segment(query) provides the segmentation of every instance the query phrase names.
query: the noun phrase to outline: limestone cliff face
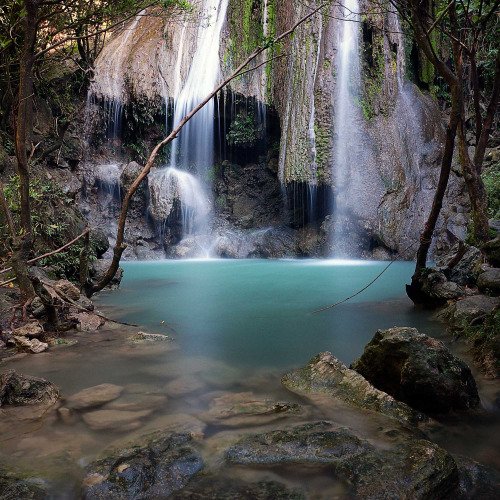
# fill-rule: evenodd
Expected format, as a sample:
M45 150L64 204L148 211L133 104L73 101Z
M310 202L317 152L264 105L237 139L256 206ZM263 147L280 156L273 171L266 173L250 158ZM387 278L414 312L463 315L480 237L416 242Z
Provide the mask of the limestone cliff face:
M358 98L359 113L355 159L351 166L347 209L358 230L364 232L373 245L383 245L405 257L412 257L418 244L419 233L428 214L438 177L445 120L434 99L422 92L406 79L405 43L395 14L381 14L379 3L361 0L360 45L361 69L361 92ZM342 14L334 2L327 11L315 16L297 30L294 36L263 54L256 64L264 63L258 70L246 74L231 83L229 90L275 107L279 116L281 131L278 176L283 186L300 183L331 186L334 193L336 115L335 94L337 84L336 63ZM158 104L165 99L174 99L187 75L196 45L196 27L199 22L199 2L192 13L147 12L133 20L111 38L97 60L92 92L97 96L125 102L136 99ZM285 31L315 6L298 0L229 0L226 22L219 51L222 77L226 76L266 37ZM464 184L452 174L444 211L439 222L437 246L446 246L455 237L464 238L467 224ZM179 22L179 16L190 22Z

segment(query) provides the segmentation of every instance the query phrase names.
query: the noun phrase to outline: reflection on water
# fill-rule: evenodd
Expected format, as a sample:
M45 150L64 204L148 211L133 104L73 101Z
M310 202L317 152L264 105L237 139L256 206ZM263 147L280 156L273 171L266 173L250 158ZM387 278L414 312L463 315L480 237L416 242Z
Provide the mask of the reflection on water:
M377 329L396 325L415 326L428 335L443 336L440 325L430 321L427 314L414 308L404 295L404 284L412 274L412 263L394 263L375 285L351 301L319 314L311 314L315 309L342 299L364 286L382 270L386 263L341 263L329 261L206 261L128 263L121 290L100 295L99 306L107 314L117 319L142 325L150 331L174 336L175 342L135 343L129 340L130 328L119 326L97 333L76 334L78 345L53 348L48 352L5 362L2 367L46 378L60 387L63 395L67 397L85 388L104 383L116 384L124 389L121 395L104 406L69 415L55 409L37 419L20 419L19 414L3 408L0 420L0 461L35 470L52 481L58 498L73 497L84 466L108 446L119 447L149 432L173 430L193 433L207 463L220 461L222 451L242 433L311 420L328 419L355 429L357 434L381 446L387 446L387 430L392 424L385 417L361 412L329 398L302 399L281 387L280 379L286 369L305 364L312 355L327 349L348 364L360 354ZM491 411L447 422L427 430L434 440L451 451L471 456L484 463L499 467L500 429L497 415ZM317 498L344 497L344 486L327 474L303 470L245 471L238 469L226 473L284 480L292 486L301 486ZM483 404L491 409L497 383L481 384ZM287 404L279 415L268 411L277 402Z

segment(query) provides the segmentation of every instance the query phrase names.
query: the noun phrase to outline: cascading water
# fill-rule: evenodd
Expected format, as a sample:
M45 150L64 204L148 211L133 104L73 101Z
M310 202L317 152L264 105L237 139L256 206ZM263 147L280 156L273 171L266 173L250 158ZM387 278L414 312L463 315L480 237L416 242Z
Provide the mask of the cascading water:
M358 0L345 0L343 6L339 6L341 16L339 37L337 45L336 73L337 77L336 94L334 99L335 121L333 178L334 184L334 209L333 252L335 257L348 257L349 235L346 226L346 209L349 196L349 186L356 181L356 173L352 167L356 160L356 152L360 144L359 131L361 118L359 108L357 104L360 88L359 28L359 7Z
M213 98L184 126L178 137L171 144L170 160L168 166L151 175L149 184L151 201L150 211L158 210L155 204L159 203L160 211L171 206L172 195L177 196L181 204L183 231L183 235L209 233L209 187L207 183L208 171L213 165L215 104ZM201 11L201 20L197 33L196 48L187 78L182 87L176 84L176 90L180 89L174 97L173 127L176 127L181 120L213 90L219 79L220 74L219 57L220 35L226 16L228 0L204 0ZM175 78L179 78L183 48L181 43L178 52ZM168 107L168 97L165 103Z

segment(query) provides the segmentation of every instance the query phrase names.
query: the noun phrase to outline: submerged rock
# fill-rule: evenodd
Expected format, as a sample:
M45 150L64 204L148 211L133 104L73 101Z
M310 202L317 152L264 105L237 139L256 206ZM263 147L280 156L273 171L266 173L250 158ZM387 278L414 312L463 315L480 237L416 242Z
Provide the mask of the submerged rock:
M200 455L190 446L191 436L184 434L170 434L151 440L143 446L135 446L122 450L103 459L92 463L86 468L86 476L83 482L83 498L91 500L97 499L152 498L165 498L186 485L190 479L198 473L203 467L203 461Z
M330 422L321 421L244 437L226 451L225 458L231 464L250 466L274 465L287 466L295 465L313 467L328 467L338 477L352 487L352 494L359 498L409 498L413 499L436 498L445 498L453 492L458 484L458 471L457 466L451 455L432 442L416 439L408 440L389 449L378 449L367 441L359 438L348 428L336 426Z
M174 397L179 397L199 390L205 387L205 382L198 377L193 375L186 375L175 379L169 382L165 385L165 390L168 395Z
M420 333L415 328L396 327L386 330L379 330L365 348L364 354L351 366L377 388L421 411L431 414L445 413L454 410L463 410L477 407L480 402L476 384L469 367L465 363L449 352L442 342Z
M88 412L82 415L82 418L87 425L93 430L107 430L119 432L124 432L136 429L141 426L140 420L150 415L154 411L151 409L135 411L112 409L105 409Z
M128 337L131 342L139 344L153 342L170 342L174 340L167 335L159 334L148 333L140 331Z
M100 406L110 402L118 398L123 391L124 387L106 383L84 389L67 398L67 406L76 410L84 410Z
M301 500L306 498L304 494L296 490L291 490L281 483L274 481L269 481L249 482L233 477L229 478L225 477L216 477L209 475L194 478L186 487L172 495L171 498L177 500L195 500L206 499L229 500Z
M320 393L332 396L355 406L381 413L400 421L415 424L427 418L404 403L398 402L391 396L374 387L361 375L355 371L348 368L329 352L325 352L317 355L304 367L286 374L282 379L282 384L288 389L299 394L304 395Z
M57 387L45 379L19 374L14 370L9 370L0 375L0 407L4 405L28 405L41 404L50 405L55 403L59 398L59 391Z
M235 426L256 425L263 425L274 421L293 416L302 416L304 412L303 408L299 405L295 403L279 402L274 401L257 396L251 392L242 392L240 393L226 393L216 397L211 401L209 410L199 416L201 419L212 424L231 427Z

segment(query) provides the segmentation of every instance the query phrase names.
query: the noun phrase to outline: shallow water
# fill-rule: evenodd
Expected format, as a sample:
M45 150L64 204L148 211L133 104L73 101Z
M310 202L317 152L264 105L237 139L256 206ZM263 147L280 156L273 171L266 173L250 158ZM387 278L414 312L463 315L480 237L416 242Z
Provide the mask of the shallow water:
M111 409L128 405L147 412L134 421L131 428L116 426L101 430L89 428L80 414L67 423L54 411L36 420L20 420L7 410L0 409L0 461L23 469L34 470L51 481L55 498L74 498L83 473L82 467L109 446L118 447L154 430L189 431L200 437L197 445L208 463L220 461L223 448L243 433L310 420L326 418L353 428L358 435L385 446L383 429L387 429L387 418L354 410L343 403L319 398L304 400L281 388L280 377L289 368L303 365L317 352L328 350L347 364L358 357L377 329L395 326L413 326L432 336L444 338L443 326L430 320L428 313L414 308L404 293L404 284L410 280L413 263L396 262L368 289L348 302L320 313L314 311L351 295L374 279L388 263L378 262L299 260L264 261L258 260L175 261L124 263L125 276L120 290L101 294L96 303L103 313L118 320L139 324L143 330L170 335L175 341L136 345L127 339L136 330L118 325L100 332L75 334L78 345L52 348L49 352L3 362L0 369L14 368L23 373L44 377L58 385L64 397L96 384L111 383L125 387L122 396L100 409ZM448 421L427 431L443 447L496 467L500 465L499 419L491 403L498 388L497 382L484 383L477 375L483 402L489 411ZM301 486L313 498L347 497L345 486L327 475L304 470L238 471L226 473L253 476L260 479L278 477L293 486ZM227 406L248 400L299 402L303 407L299 414L277 419L273 416L250 416L221 419L217 417L216 401L226 401Z

